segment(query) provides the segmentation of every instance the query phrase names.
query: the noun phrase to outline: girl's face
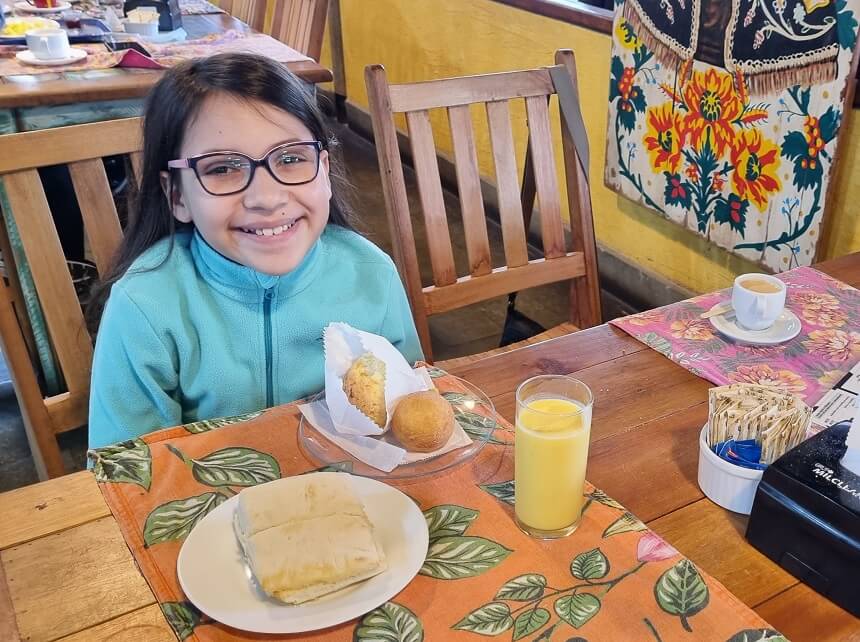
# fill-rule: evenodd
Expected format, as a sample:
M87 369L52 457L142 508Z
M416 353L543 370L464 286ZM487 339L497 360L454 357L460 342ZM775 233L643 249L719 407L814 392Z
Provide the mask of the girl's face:
M321 151L318 176L310 182L300 185L284 185L275 180L264 165L257 167L247 188L236 194L216 196L204 190L193 169L181 169L174 173L178 184L173 185L172 208L175 218L182 222L193 223L204 239L222 255L265 274L282 275L296 269L322 233L328 221L330 194L328 152ZM278 144L314 140L311 132L298 118L273 106L260 102L247 103L225 94L216 94L206 99L196 118L187 128L180 153L180 159L215 151L239 152L253 158L260 158ZM167 185L167 172L162 173L162 182Z

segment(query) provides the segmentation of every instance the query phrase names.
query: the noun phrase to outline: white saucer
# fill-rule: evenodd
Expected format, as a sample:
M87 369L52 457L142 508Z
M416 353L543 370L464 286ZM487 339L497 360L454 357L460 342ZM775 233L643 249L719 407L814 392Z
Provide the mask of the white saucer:
M70 2L62 1L55 7L48 7L42 8L36 7L23 0L14 4L14 8L19 11L31 13L57 13L71 8Z
M763 330L749 330L739 325L732 311L724 315L717 315L709 318L710 323L717 331L736 342L752 345L777 345L785 342L797 336L801 329L801 322L795 314L786 308L779 316L771 327Z
M70 50L70 56L65 58L51 59L42 59L36 58L32 51L26 50L16 53L16 57L20 62L31 65L40 66L54 66L65 65L79 62L87 57L87 51L83 49L72 47Z

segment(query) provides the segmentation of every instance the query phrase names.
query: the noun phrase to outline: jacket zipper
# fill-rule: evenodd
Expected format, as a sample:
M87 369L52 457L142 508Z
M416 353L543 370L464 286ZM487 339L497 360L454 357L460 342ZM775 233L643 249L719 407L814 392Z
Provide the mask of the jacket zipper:
M265 290L263 303L264 323L265 353L266 379L266 408L274 406L273 397L273 389L272 338L271 311L272 301L274 297L274 287Z

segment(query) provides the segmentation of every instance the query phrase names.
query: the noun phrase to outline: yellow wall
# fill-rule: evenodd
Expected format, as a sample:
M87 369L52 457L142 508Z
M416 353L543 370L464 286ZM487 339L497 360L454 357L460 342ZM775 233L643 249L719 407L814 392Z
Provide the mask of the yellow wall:
M577 63L581 101L591 146L592 195L596 234L600 243L638 265L682 287L699 293L727 286L736 274L757 270L753 264L720 249L697 236L608 190L602 183L604 161L610 56L608 36L487 0L340 0L348 100L367 110L367 100L363 73L366 64L383 63L391 83L416 81L442 77L529 68L552 64L556 49L573 48ZM850 126L843 151L844 166L837 183L836 209L832 213L833 232L825 254L828 258L860 249L860 224L853 208L849 185L860 185L860 163L852 162L860 155L859 130ZM437 147L444 152L451 152L450 140L443 114L434 114ZM476 132L483 174L493 174L485 128ZM517 149L522 149L526 139L522 130L517 135ZM327 42L322 62L330 62Z

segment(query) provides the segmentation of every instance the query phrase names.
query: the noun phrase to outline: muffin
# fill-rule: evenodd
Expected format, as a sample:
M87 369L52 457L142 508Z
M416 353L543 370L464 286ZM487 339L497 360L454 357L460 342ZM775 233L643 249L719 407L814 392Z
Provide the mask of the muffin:
M381 428L385 428L387 421L387 414L385 398L385 387L386 367L384 362L367 351L355 360L343 378L343 389L349 401Z
M394 435L407 450L415 452L430 452L441 448L451 437L454 427L454 413L449 403L434 389L405 395L398 403L392 416L391 429Z

